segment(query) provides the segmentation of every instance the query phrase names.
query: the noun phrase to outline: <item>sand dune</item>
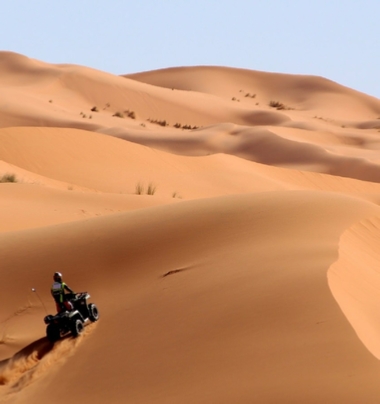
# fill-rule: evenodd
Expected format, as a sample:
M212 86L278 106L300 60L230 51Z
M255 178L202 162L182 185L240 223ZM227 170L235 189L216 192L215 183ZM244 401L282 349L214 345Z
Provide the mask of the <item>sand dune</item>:
M355 221L378 214L378 206L337 195L299 191L266 193L243 197L239 196L195 201L93 219L2 236L4 269L13 277L19 274L19 289L26 291L31 284L41 289L41 296L49 308L48 290L42 287L51 272L51 262L57 270L64 268L68 279L74 279L77 288L89 287L102 310L102 319L84 340L69 357L53 363L54 373L43 372L32 385L37 398L46 400L55 390L64 402L64 387L58 382L64 373L67 384L73 384L85 369L93 369L81 384L71 388L76 397L83 399L94 393L94 402L109 400L122 401L125 396L136 402L216 401L227 402L237 395L248 402L252 392L274 402L286 397L300 400L313 395L316 403L331 396L353 402L364 393L377 393L377 384L371 386L366 374L368 368L379 369L377 362L369 356L342 315L327 286L326 271L336 258L340 232ZM15 296L14 292L2 295L13 308L22 295ZM8 328L7 338L17 346L17 334L14 326ZM27 311L42 315L41 304L34 300ZM350 380L350 389L346 385L346 366L358 375ZM22 245L28 258L13 257ZM275 387L268 396L265 387L270 381ZM21 398L31 394L27 386L19 393ZM30 334L42 328L38 323L28 329ZM331 379L335 379L335 393L328 389ZM15 389L6 383L4 388L12 393ZM140 383L147 383L150 388L141 390ZM27 324L21 313L18 323ZM74 244L68 234L76 234ZM294 368L293 378L287 371Z
M35 126L68 127L100 132L163 150L184 155L203 155L223 152L267 164L281 165L288 164L296 154L304 156L293 161L294 168L321 172L350 177L355 175L349 166L357 166L355 178L379 182L377 157L380 110L380 100L345 87L321 77L279 74L218 67L173 68L118 77L86 67L70 65L51 65L9 52L0 52L0 68L4 90L2 94L6 102L0 109L1 126ZM348 147L349 151L338 152L328 144L322 145L314 141L320 132L339 139L342 145ZM284 129L288 128L305 130L301 144L293 138L286 141L272 128ZM269 158L265 145L263 150L260 133L264 133L264 138L268 141L271 137L270 150L274 147L276 158ZM270 102L275 102L278 107L270 107ZM124 115L124 119L113 115ZM310 165L304 162L310 158ZM285 161L289 151L291 156Z
M220 67L180 67L118 77L83 66L49 64L9 52L0 52L0 118L0 282L3 288L0 298L0 402L12 403L65 403L69 397L85 403L330 403L376 403L380 394L377 381L380 370L379 286L380 178L378 147L380 100L320 77L289 75ZM100 311L100 321L86 326L83 335L51 344L45 336L44 316L55 311L49 288L54 271L62 271L65 281L76 291L88 290ZM272 100L282 104L280 109L268 105Z
M239 98L249 98L251 104L263 99L272 100L290 103L289 107L304 109L319 109L329 113L333 106L335 119L341 110L346 115L348 111L341 108L349 103L354 116L361 117L368 114L379 114L379 100L338 84L322 77L271 73L241 69L226 68L209 66L172 68L126 75L124 77L161 87L192 91L202 92L220 96L235 96Z

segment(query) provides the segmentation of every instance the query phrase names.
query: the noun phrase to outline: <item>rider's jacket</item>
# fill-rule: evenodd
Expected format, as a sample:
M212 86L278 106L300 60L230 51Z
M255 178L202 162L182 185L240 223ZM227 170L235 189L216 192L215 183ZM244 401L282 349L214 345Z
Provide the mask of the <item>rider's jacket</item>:
M53 297L57 303L61 303L64 301L64 297L65 291L66 290L71 293L73 293L73 291L63 282L59 282L55 281L52 286L51 291L51 293Z

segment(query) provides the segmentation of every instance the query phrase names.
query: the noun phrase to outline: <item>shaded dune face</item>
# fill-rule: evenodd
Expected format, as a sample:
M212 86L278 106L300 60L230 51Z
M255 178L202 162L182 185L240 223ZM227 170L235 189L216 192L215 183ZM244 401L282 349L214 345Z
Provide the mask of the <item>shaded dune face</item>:
M333 294L344 313L354 328L358 336L372 354L379 360L380 356L378 315L379 311L378 291L379 285L379 275L378 264L379 256L378 249L379 227L379 220L377 216L356 224L348 229L341 237L339 248L339 258L330 268L328 273L329 285Z
M380 306L379 289L380 173L378 151L380 100L320 77L270 73L215 66L182 67L118 76L81 66L53 65L9 52L0 52L0 285L0 401L10 403L67 403L67 394L84 403L327 403L371 403L379 394L380 353L378 315ZM88 291L99 308L100 321L86 325L78 339L68 336L52 345L45 336L44 316L56 309L49 291L54 271L62 272L65 280L76 292Z

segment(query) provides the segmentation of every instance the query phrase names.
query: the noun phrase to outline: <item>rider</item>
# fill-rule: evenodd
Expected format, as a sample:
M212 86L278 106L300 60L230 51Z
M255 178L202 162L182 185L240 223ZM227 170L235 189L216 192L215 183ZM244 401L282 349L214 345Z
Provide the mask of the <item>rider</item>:
M62 280L62 274L59 272L55 272L53 277L54 281L51 289L51 293L56 303L56 307L58 313L64 310L72 310L73 306L71 302L67 299L67 295L65 294L65 290L72 294L74 294L73 290L66 285Z

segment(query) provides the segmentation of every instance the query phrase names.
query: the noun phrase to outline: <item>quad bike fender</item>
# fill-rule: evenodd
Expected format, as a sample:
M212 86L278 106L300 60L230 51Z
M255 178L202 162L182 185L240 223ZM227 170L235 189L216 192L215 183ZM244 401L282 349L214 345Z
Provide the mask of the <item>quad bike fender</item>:
M49 315L45 316L44 320L45 324L50 324L52 321L54 317L53 315Z
M75 320L77 318L81 320L83 322L85 322L85 320L82 315L78 310L74 310L68 313L68 318L69 316L70 320Z

